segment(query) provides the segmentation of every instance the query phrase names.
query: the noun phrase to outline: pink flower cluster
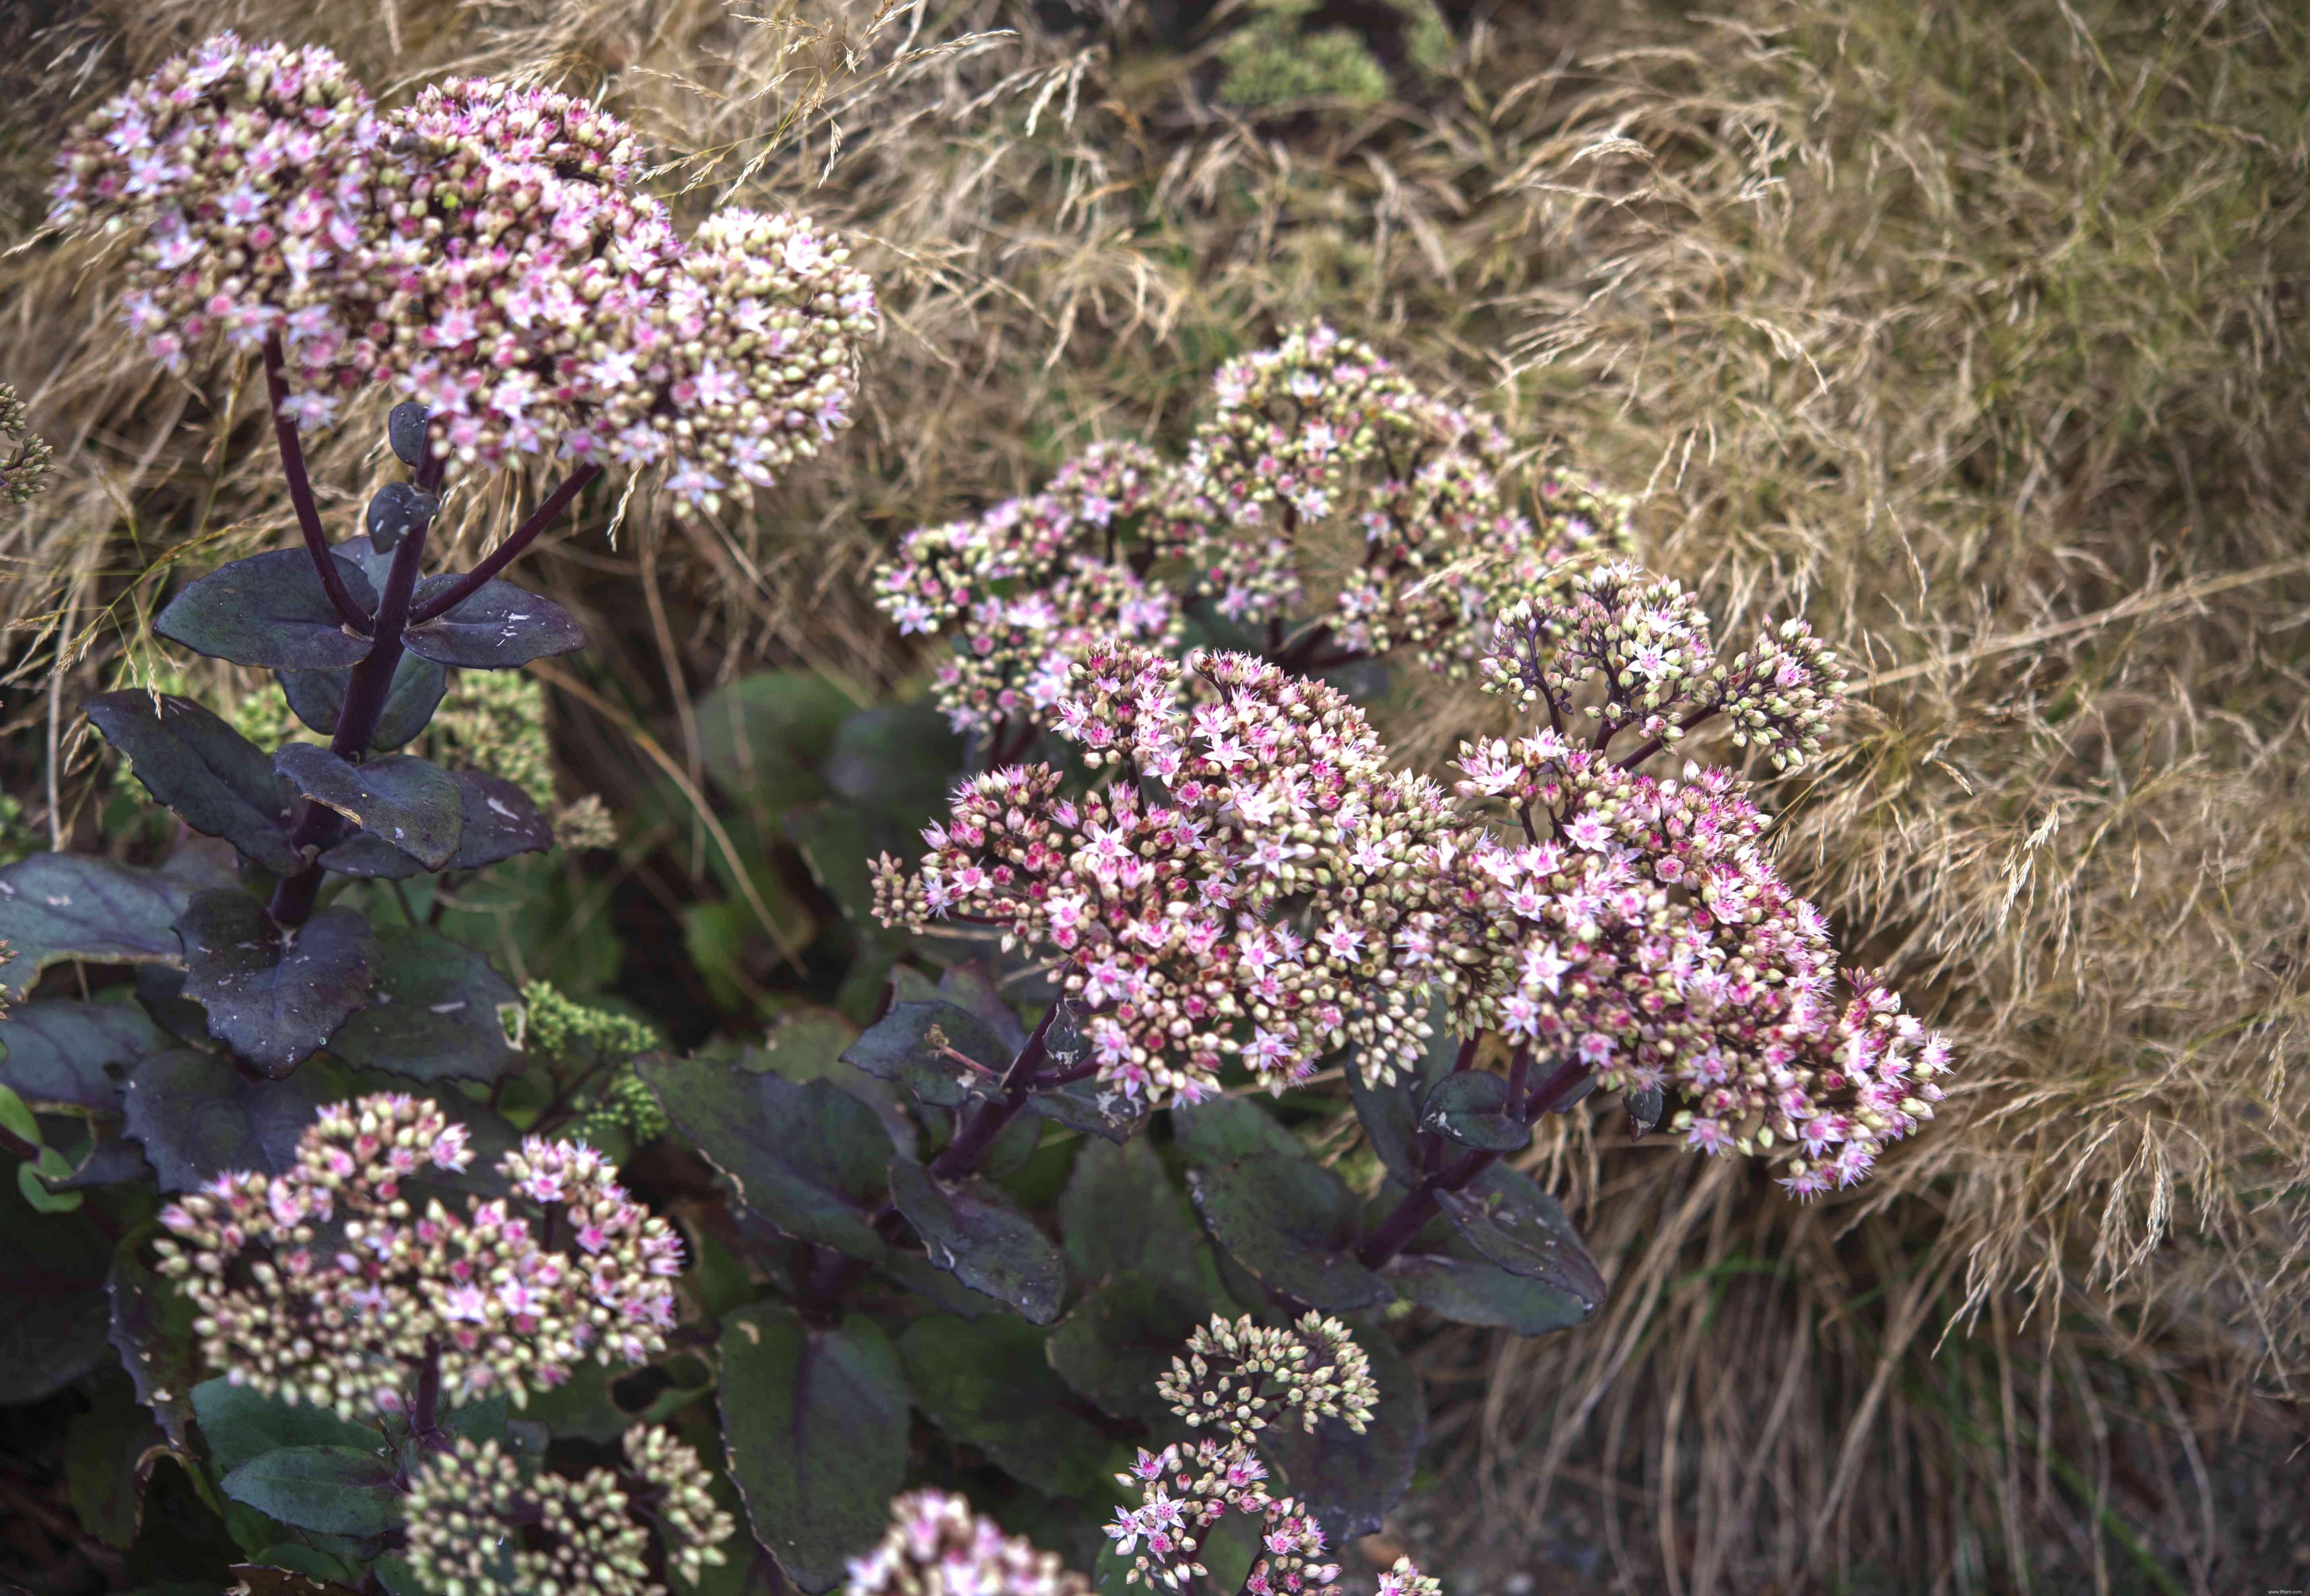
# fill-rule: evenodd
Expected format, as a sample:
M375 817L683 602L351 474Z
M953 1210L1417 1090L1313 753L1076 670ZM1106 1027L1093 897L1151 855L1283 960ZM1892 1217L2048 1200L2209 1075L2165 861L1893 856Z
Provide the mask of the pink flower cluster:
M1267 629L1267 654L1286 654L1285 630L1320 587L1317 624L1295 641L1294 663L1331 663L1409 647L1429 667L1457 676L1481 654L1491 618L1514 601L1543 595L1584 556L1625 552L1633 541L1628 500L1543 473L1530 516L1510 507L1511 450L1496 423L1431 400L1367 347L1318 325L1222 368L1213 384L1215 404L1178 464L1135 444L1099 444L1061 469L1043 493L1000 504L979 516L909 533L875 577L877 602L906 635L951 635L955 657L939 667L937 696L962 730L1039 724L1069 664L1095 641L1121 639L1169 648L1177 603L1166 581L1238 624ZM994 747L1024 746L1023 738L998 736Z
M400 1185L428 1169L462 1170L471 1159L465 1135L431 1101L381 1093L324 1107L300 1137L293 1167L282 1175L230 1172L162 1210L159 1267L196 1304L203 1357L238 1383L351 1414L409 1410L414 1370L437 1358L443 1392L454 1405L502 1389L520 1406L529 1388L558 1385L582 1357L635 1364L663 1349L675 1313L672 1277L682 1267L679 1238L623 1192L602 1156L582 1144L531 1139L497 1166L536 1215L506 1201L467 1198L461 1216L433 1199L417 1214Z
M965 1498L933 1488L904 1494L891 1502L891 1528L868 1555L849 1560L844 1596L1089 1596L1090 1583L1082 1575L1064 1568L1057 1554L1038 1551L1025 1538L1007 1536L993 1520L974 1513Z
M1099 646L1072 668L1071 691L1057 702L1057 729L1107 780L1080 799L1062 797L1060 774L1046 766L1007 767L960 785L947 820L925 830L930 851L911 874L887 854L876 866L876 912L885 924L920 928L949 918L991 926L1052 958L1080 1011L1102 1083L1130 1098L1195 1101L1214 1091L1224 1059L1235 1057L1273 1090L1308 1076L1318 1055L1351 1039L1390 1057L1416 1050L1425 1022L1385 970L1397 873L1444 814L1441 794L1414 782L1380 780L1381 748L1361 714L1333 690L1241 655L1194 655L1184 677L1177 664L1141 647Z
M382 115L328 51L251 44L223 32L101 107L65 143L50 220L131 239L127 320L171 369L213 334L246 348L278 338L295 391L283 407L300 426L324 426L366 385L388 382L428 403L437 455L471 467L545 452L632 466L664 462L677 505L716 507L725 490L746 496L849 421L858 343L878 325L871 286L842 247L798 217L730 210L709 219L685 247L661 204L637 190L637 147L630 129L605 111L552 91L470 78L429 87L409 106Z
M1174 594L1146 580L1145 569L1179 551L1189 534L1164 500L1166 477L1156 455L1137 445L1102 442L1063 466L1043 493L999 504L982 516L909 533L874 578L877 603L905 634L951 635L955 652L938 665L933 693L960 731L986 731L1043 723L1066 685L1070 666L1099 641L1139 643L1174 652L1179 641L1179 611Z
M1429 668L1457 675L1480 654L1503 588L1530 585L1563 561L1593 550L1626 550L1629 529L1628 503L1581 490L1589 514L1553 513L1566 484L1551 475L1540 481L1542 504L1552 507L1539 526L1507 502L1511 447L1498 424L1429 397L1368 346L1319 325L1295 329L1279 345L1227 363L1214 379L1215 411L1197 429L1181 473L1182 488L1205 529L1194 551L1200 586L1222 615L1243 623L1280 626L1303 607L1326 549L1354 551L1324 576L1332 592L1324 619L1340 646L1372 655L1407 646Z
M1231 1323L1218 1316L1193 1334L1186 1352L1158 1383L1159 1392L1189 1426L1214 1432L1194 1444L1171 1444L1156 1453L1141 1448L1133 1469L1115 1478L1142 1496L1139 1506L1118 1509L1105 1531L1119 1556L1133 1559L1125 1582L1179 1590L1209 1574L1197 1555L1211 1527L1231 1512L1261 1518L1261 1548L1242 1589L1251 1596L1339 1596L1341 1569L1328 1556L1325 1531L1299 1499L1270 1495L1271 1473L1253 1443L1271 1424L1294 1424L1309 1432L1327 1418L1360 1435L1368 1423L1377 1395L1367 1358L1343 1323L1311 1313L1292 1326L1262 1327L1247 1316ZM1402 1558L1379 1578L1379 1596L1438 1596L1440 1584Z

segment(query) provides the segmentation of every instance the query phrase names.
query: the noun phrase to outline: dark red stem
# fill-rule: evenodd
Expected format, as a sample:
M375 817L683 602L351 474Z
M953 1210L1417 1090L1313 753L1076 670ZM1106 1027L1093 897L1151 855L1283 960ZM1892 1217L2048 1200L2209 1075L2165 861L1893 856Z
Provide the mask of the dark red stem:
M282 347L278 334L268 334L263 348L263 360L274 426L287 486L305 545L332 604L346 625L361 635L371 635L373 620L352 597L328 547L304 463L297 424L282 409L289 396Z
M580 492L603 473L600 464L586 464L572 472L524 522L491 553L444 591L430 598L410 615L412 625L432 620L469 598L527 549L536 537L558 518Z
M962 1123L951 1144L928 1165L928 1172L937 1179L954 1180L968 1175L1006 1126L1026 1105L1046 1057L1047 1033L1064 1000L1053 1002L1004 1076L1002 1097L980 1104Z
M1358 1248L1358 1260L1368 1269L1378 1269L1393 1259L1439 1210L1439 1194L1461 1190L1500 1157L1498 1153L1472 1149L1443 1171L1427 1176L1396 1205ZM1571 1096L1589 1073L1585 1065L1568 1060L1549 1074L1533 1090L1524 1116L1529 1123Z
M379 604L371 651L352 669L330 750L340 758L357 764L365 757L380 721L404 649L403 638L430 524L421 524L406 533L395 552ZM269 907L274 922L285 928L301 925L310 917L326 872L316 859L297 874L283 878L275 888ZM335 811L309 799L300 799L291 826L291 846L317 852L335 835L341 819Z

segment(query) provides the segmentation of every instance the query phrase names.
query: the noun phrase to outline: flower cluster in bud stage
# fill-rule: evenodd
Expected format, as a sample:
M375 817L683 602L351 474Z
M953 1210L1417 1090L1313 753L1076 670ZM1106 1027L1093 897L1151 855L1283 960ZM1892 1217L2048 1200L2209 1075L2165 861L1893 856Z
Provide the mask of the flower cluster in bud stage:
M1193 551L1199 587L1229 620L1261 625L1288 621L1307 601L1307 568L1332 544L1347 552L1325 620L1338 644L1352 653L1376 655L1407 646L1428 667L1456 676L1481 653L1502 585L1527 586L1577 554L1628 550L1630 507L1591 485L1567 502L1565 481L1550 475L1540 482L1543 516L1539 524L1510 506L1504 488L1511 465L1508 438L1494 421L1437 402L1368 346L1320 325L1293 330L1279 345L1227 363L1214 378L1215 412L1197 429L1180 473L1182 490L1203 531Z
M1147 1102L1196 1101L1216 1090L1222 1063L1234 1057L1275 1090L1308 1076L1318 1056L1345 1044L1389 1060L1416 1053L1425 1034L1424 1001L1410 1004L1391 973L1387 932L1399 875L1446 811L1432 785L1382 776L1380 745L1360 712L1332 689L1241 655L1194 654L1186 668L1142 647L1100 646L1072 668L1070 690L1057 703L1057 729L1106 779L1081 798L1062 795L1060 773L1046 766L1004 767L959 785L948 818L925 830L930 851L911 873L887 854L876 865L876 913L884 924L921 929L945 919L987 925L1055 963L1106 1088Z
M1211 1527L1231 1511L1261 1519L1261 1548L1242 1588L1248 1596L1338 1596L1341 1570L1327 1555L1325 1531L1298 1498L1271 1495L1272 1478L1254 1443L1272 1425L1313 1430L1326 1418L1362 1434L1378 1397L1368 1360L1343 1324L1312 1313L1292 1325L1271 1327L1217 1317L1192 1335L1185 1353L1158 1383L1158 1392L1190 1427L1209 1431L1203 1440L1152 1452L1142 1449L1132 1470L1116 1479L1142 1497L1138 1507L1118 1509L1106 1531L1119 1556L1133 1559L1125 1582L1176 1590L1209 1573L1197 1556ZM1380 1596L1438 1596L1439 1583L1402 1558L1380 1577Z
M849 1560L844 1596L1090 1596L1090 1582L1064 1566L1056 1554L1037 1550L1024 1537L1008 1537L992 1519L975 1514L965 1498L933 1488L905 1494L891 1502L891 1526L881 1541L866 1556Z
M909 533L875 577L877 602L904 634L950 635L955 655L938 667L936 695L961 731L1046 723L1072 664L1097 641L1126 641L1172 648L1179 596L1206 599L1229 621L1271 629L1272 654L1308 597L1310 568L1337 564L1322 621L1335 660L1409 648L1429 667L1457 676L1479 655L1492 616L1513 602L1546 594L1581 555L1624 553L1633 545L1629 500L1548 473L1539 479L1535 516L1509 507L1510 448L1498 426L1429 398L1368 348L1320 325L1293 330L1279 346L1227 364L1214 380L1215 406L1178 464L1137 445L1099 444L1059 470L1043 493L1003 503L977 517ZM1182 594L1162 587L1157 567L1177 563Z
M293 1166L282 1175L230 1172L162 1209L159 1266L196 1305L195 1330L208 1364L262 1392L352 1415L411 1412L420 1382L438 1375L441 1395L453 1406L501 1390L519 1407L531 1389L559 1385L580 1359L634 1364L664 1349L675 1308L672 1279L682 1266L679 1238L622 1191L606 1160L584 1144L533 1139L499 1160L498 1170L540 1215L520 1212L520 1201L467 1198L461 1216L432 1198L417 1212L401 1184L430 1170L461 1171L472 1159L464 1132L428 1100L380 1093L322 1108L300 1139Z
M630 1428L623 1438L628 1476L597 1467L577 1479L525 1465L494 1441L463 1436L431 1455L412 1479L404 1508L408 1527L407 1560L424 1586L445 1596L479 1596L498 1592L585 1592L586 1596L666 1596L666 1587L649 1577L647 1518L657 1524L668 1565L688 1583L727 1559L719 1544L735 1532L735 1520L712 1500L708 1472L695 1451L658 1426Z
M849 420L857 344L877 325L873 290L840 245L798 217L731 210L707 220L685 247L662 204L638 191L638 150L630 129L604 111L552 91L470 78L431 86L406 107L384 114L327 50L247 44L228 31L101 106L65 144L50 220L129 240L128 323L171 369L213 337L248 349L277 337L294 391L282 408L300 426L326 426L360 388L386 381L420 397L433 414L436 455L469 466L550 451L600 464L664 464L678 505L716 507L725 490L746 496Z
M28 429L25 408L13 386L0 384L0 444L6 445L6 452L0 455L0 503L18 507L47 490L54 451L48 444Z

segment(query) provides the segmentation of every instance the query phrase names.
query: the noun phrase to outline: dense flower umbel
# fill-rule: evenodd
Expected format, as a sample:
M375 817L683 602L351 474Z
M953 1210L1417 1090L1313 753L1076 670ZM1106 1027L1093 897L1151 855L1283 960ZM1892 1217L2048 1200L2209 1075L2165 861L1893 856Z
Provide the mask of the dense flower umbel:
M412 1478L404 1508L408 1527L407 1561L424 1585L447 1596L530 1592L594 1596L665 1596L666 1587L648 1577L647 1515L659 1525L669 1565L689 1583L727 1558L718 1544L734 1533L734 1520L712 1502L707 1471L695 1452L660 1427L630 1428L623 1439L630 1480L598 1468L578 1479L528 1469L493 1441L463 1437L430 1456Z
M1429 667L1456 674L1481 651L1496 586L1530 585L1564 559L1627 536L1626 509L1547 516L1540 527L1507 502L1510 443L1498 424L1428 397L1368 346L1320 325L1294 329L1279 346L1227 363L1214 378L1215 412L1198 427L1180 479L1206 534L1194 550L1200 585L1221 614L1241 622L1281 626L1305 603L1304 577L1330 555L1351 567L1337 576L1326 620L1336 643L1350 652L1376 655L1407 646ZM1563 487L1550 478L1551 501Z
M604 111L554 91L476 79L446 82L384 117L327 52L245 44L228 32L107 103L65 144L51 220L127 234L134 247L128 320L168 364L217 332L246 348L278 334L294 388L283 409L300 426L327 425L352 391L384 380L418 395L433 413L435 453L467 466L550 451L609 465L664 463L678 505L716 507L725 490L745 496L850 421L857 341L877 325L872 291L842 247L798 217L732 210L707 220L685 248L660 203L634 190L638 152L630 130Z
M1845 687L1845 668L1801 619L1785 620L1726 664L1717 662L1707 616L1674 579L1654 579L1634 564L1617 562L1575 576L1562 594L1519 603L1502 614L1481 669L1485 690L1512 698L1521 708L1543 704L1559 732L1581 716L1593 723L1596 747L1626 730L1649 741L1646 749L1672 744L1719 714L1731 722L1735 745L1757 744L1778 770L1794 769L1819 751L1819 736ZM1576 707L1575 696L1582 683L1601 682L1603 701Z
M0 504L21 505L47 490L51 471L52 449L48 444L28 429L25 409L13 386L0 384L0 441L8 446L6 453L0 453Z
M974 1513L964 1497L933 1489L905 1494L891 1502L891 1526L881 1541L866 1556L848 1560L845 1596L1089 1596L1090 1583L1082 1575L1064 1568L1056 1554L1037 1550L1024 1537L1007 1537L993 1520Z
M1119 1508L1106 1531L1119 1556L1133 1558L1125 1581L1177 1589L1209 1572L1196 1556L1211 1528L1231 1511L1262 1518L1261 1550L1242 1588L1252 1596L1337 1596L1341 1569L1328 1557L1324 1531L1298 1498L1270 1496L1271 1471L1253 1444L1271 1425L1314 1430L1327 1418L1360 1435L1369 1420L1378 1394L1364 1354L1342 1323L1311 1313L1290 1327L1261 1327L1247 1316L1233 1322L1217 1316L1192 1336L1186 1352L1158 1383L1158 1392L1190 1427L1212 1432L1204 1440L1140 1453L1132 1470L1116 1479L1142 1496L1137 1508ZM1380 1596L1437 1596L1439 1585L1402 1558L1380 1579Z
M454 1405L502 1389L518 1407L531 1388L558 1385L581 1358L635 1364L664 1348L675 1307L671 1277L681 1270L680 1242L664 1223L628 1197L600 1155L582 1144L532 1139L498 1162L520 1199L548 1211L534 1220L508 1201L468 1199L461 1217L433 1200L417 1215L399 1185L429 1167L459 1171L472 1158L464 1135L430 1101L383 1093L324 1107L300 1138L294 1166L283 1175L230 1172L161 1210L161 1267L196 1305L204 1357L236 1383L352 1414L407 1411L422 1367L438 1357L442 1394ZM555 1232L569 1237L568 1253L546 1245Z
M1069 666L1099 641L1142 642L1170 652L1177 646L1178 608L1173 594L1147 581L1148 568L1183 551L1195 530L1177 516L1168 471L1151 452L1136 444L1097 443L1062 467L1041 494L1005 501L978 517L911 532L875 577L876 601L905 634L952 635L955 655L939 665L933 693L960 730L986 730L1002 722L1040 724L1064 688Z
M362 294L384 238L376 202L387 164L382 120L337 57L322 48L248 44L225 31L108 101L82 124L62 149L49 220L65 227L98 226L128 242L126 319L159 361L178 370L188 349L219 334L239 347L253 347L274 331L283 334L300 385L324 418L339 391L374 377L385 352L375 338L346 323L342 307Z
M1839 670L1815 641L1789 627L1725 672L1709 669L1705 621L1674 584L1642 585L1623 567L1580 579L1568 606L1507 617L1487 682L1546 698L1554 723L1527 737L1462 746L1460 793L1506 811L1499 835L1438 847L1428 859L1437 906L1412 914L1402 940L1446 993L1462 1034L1489 1028L1545 1060L1581 1063L1608 1089L1672 1089L1683 1102L1669 1123L1694 1148L1757 1153L1788 1166L1782 1184L1806 1197L1864 1177L1887 1143L1912 1132L1941 1097L1950 1055L1871 972L1847 972L1852 996L1837 999L1836 956L1823 915L1781 881L1764 849L1765 820L1733 772L1686 763L1680 781L1631 770L1676 730L1706 718L1694 707L1723 707L1775 755L1792 763L1813 751ZM1595 742L1576 747L1559 729L1572 720L1572 685L1594 675L1606 682ZM1621 730L1653 740L1616 763L1602 745Z
M1079 1006L1101 1081L1128 1096L1194 1101L1214 1091L1223 1059L1234 1055L1272 1089L1307 1077L1319 1055L1350 1040L1402 1052L1421 1023L1392 984L1359 978L1386 962L1396 860L1410 854L1419 816L1379 775L1380 746L1360 713L1333 690L1241 655L1194 654L1185 679L1177 664L1142 648L1101 646L1072 669L1072 690L1057 703L1057 728L1107 780L1081 799L1061 796L1059 773L1045 766L1003 768L960 785L947 820L925 830L931 849L912 876L887 854L876 866L876 912L885 924L917 928L946 917L991 925L1055 959L1064 991Z

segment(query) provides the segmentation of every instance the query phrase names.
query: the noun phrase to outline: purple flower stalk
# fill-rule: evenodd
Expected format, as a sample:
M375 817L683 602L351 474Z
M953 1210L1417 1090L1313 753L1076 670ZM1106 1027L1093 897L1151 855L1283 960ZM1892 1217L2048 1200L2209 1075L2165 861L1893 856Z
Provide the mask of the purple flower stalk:
M625 1194L607 1160L583 1144L531 1139L497 1165L517 1191L515 1201L466 1199L463 1215L431 1199L418 1213L400 1187L430 1169L461 1171L472 1159L464 1132L430 1101L382 1093L325 1107L300 1138L294 1165L282 1175L230 1171L162 1210L159 1266L195 1305L203 1357L237 1383L346 1413L406 1414L420 1431L433 1427L436 1393L454 1406L501 1390L519 1407L531 1389L559 1385L579 1359L636 1364L664 1349L676 1307L671 1278L682 1269L681 1244L669 1227Z

